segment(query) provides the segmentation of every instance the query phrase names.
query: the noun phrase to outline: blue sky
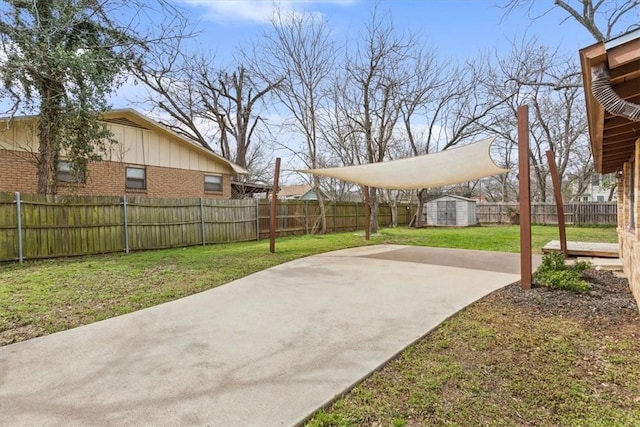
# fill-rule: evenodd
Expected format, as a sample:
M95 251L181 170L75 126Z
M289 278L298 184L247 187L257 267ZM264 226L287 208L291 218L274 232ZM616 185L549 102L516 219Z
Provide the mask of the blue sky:
M449 58L459 63L475 58L482 52L492 52L505 53L510 50L510 41L517 41L525 37L537 37L541 43L558 47L578 61L578 49L594 44L594 39L580 26L572 20L566 20L565 12L553 6L553 0L536 0L529 9L517 9L507 16L501 6L507 0L380 0L377 5L381 11L390 12L398 31L420 34L428 45L436 48L439 58ZM215 63L220 69L233 63L233 54L243 47L247 47L265 31L269 29L269 18L276 3L271 0L175 0L199 31L198 35L187 44L187 48L215 54ZM321 14L328 22L338 44L358 37L358 33L370 19L372 9L376 3L372 0L277 0L281 8ZM114 108L128 108L142 97L144 89L139 85L126 84L109 99ZM636 21L640 22L640 10Z
M566 15L563 11L553 7L553 0L536 0L531 10L519 9L506 16L504 10L498 6L505 3L501 0L383 0L378 3L381 10L390 11L398 30L421 33L429 45L436 46L439 53L463 61L475 57L478 52L496 49L503 51L509 48L509 40L518 39L524 36L537 36L542 43L560 47L568 52L574 52L577 59L578 49L593 43L593 39L582 27L570 20L562 23ZM182 4L203 31L194 42L203 48L213 50L221 61L226 62L231 54L241 46L245 46L268 27L267 18L274 4L271 0L182 0ZM369 0L289 0L280 2L281 6L321 14L327 19L338 41L357 36L357 32L369 19L374 2ZM537 20L531 20L529 16L538 16Z

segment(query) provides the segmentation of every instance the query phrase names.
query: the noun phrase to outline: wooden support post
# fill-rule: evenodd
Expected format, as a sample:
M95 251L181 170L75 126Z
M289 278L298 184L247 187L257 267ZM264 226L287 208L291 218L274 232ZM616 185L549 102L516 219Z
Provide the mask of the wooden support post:
M368 186L364 186L364 191L365 225L365 239L368 241L370 238L370 222L371 210L369 202L369 188Z
M532 259L531 236L531 213L530 190L530 172L529 149L528 105L520 105L517 110L518 130L519 181L520 233L521 282L521 289L530 291L532 282Z
M564 209L561 191L561 185L554 156L552 150L547 150L546 155L552 180L554 192L554 198L555 198L558 221L560 244L561 250L566 259L568 254L567 252L566 231Z
M279 185L279 178L281 158L276 158L274 177L274 181L272 195L270 217L270 252L275 254L275 243L277 220L277 196Z

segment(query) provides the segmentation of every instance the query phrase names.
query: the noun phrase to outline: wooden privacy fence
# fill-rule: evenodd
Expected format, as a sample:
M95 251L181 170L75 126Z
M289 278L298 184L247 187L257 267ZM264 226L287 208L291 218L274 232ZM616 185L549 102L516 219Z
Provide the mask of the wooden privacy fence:
M317 201L278 201L277 236L309 234L320 228L319 218L320 214L320 208ZM327 232L333 233L360 230L364 230L364 204L360 202L325 202L325 213L327 225ZM260 238L268 238L269 232L269 205L263 201L260 205ZM398 218L398 225L408 225L415 206L411 206L404 204L397 206ZM382 226L389 226L392 221L391 207L386 204L379 204L378 224Z
M153 249L255 240L269 236L269 201L263 200L166 199L110 197L22 195L18 193L0 193L0 261L7 261ZM277 219L277 235L308 234L317 226L319 207L316 201L280 201ZM345 203L325 203L328 233L364 229L364 207L362 203ZM391 208L386 205L379 205L379 225L391 224ZM410 218L408 205L398 206L398 225L407 225Z
M617 202L571 202L569 203L564 203L565 220L566 224L579 225L617 225ZM477 203L477 215L479 223L484 224L510 224L513 212L518 212L519 207L517 203ZM555 203L531 203L531 220L533 224L558 224L557 210Z

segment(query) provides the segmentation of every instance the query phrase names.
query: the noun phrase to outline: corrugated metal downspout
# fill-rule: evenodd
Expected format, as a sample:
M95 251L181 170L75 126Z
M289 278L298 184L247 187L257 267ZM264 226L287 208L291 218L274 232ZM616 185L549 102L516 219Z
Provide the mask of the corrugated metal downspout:
M609 72L607 64L605 63L592 67L592 80L591 91L593 95L608 112L615 115L624 117L632 121L640 121L640 105L629 102L620 97L611 86Z

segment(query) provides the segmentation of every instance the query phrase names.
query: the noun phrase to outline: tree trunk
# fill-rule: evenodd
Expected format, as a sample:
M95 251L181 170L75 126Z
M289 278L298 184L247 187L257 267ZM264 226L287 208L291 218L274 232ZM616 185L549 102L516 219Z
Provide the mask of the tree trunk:
M56 194L56 174L59 151L57 140L59 133L59 127L58 122L60 111L59 105L55 95L56 91L48 89L41 92L45 95L41 101L40 106L40 113L38 133L39 139L38 178L38 183L37 190L39 194Z
M416 219L414 227L416 228L420 228L427 225L423 220L423 212L427 197L427 189L421 189L417 191L418 205L416 212Z
M319 206L320 212L320 216L321 226L319 232L321 234L325 234L327 230L326 213L324 199L321 193L319 184L319 180L318 176L314 175L313 180L313 188L316 195ZM334 220L335 222L335 217Z
M613 197L617 189L618 184L616 183L615 183L611 186L608 197L608 201L611 202L613 199Z
M395 228L398 224L398 212L397 203L395 199L391 199L389 202L391 210L391 227Z
M379 231L378 218L378 212L379 208L378 204L377 189L375 188L369 188L369 197L371 210L370 223L370 233L376 233Z

